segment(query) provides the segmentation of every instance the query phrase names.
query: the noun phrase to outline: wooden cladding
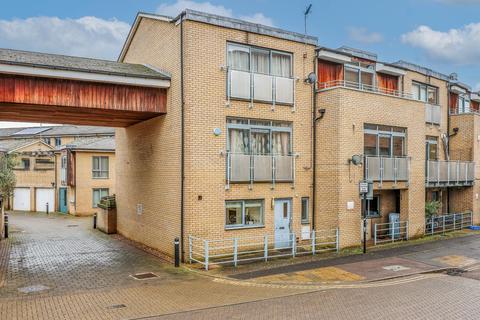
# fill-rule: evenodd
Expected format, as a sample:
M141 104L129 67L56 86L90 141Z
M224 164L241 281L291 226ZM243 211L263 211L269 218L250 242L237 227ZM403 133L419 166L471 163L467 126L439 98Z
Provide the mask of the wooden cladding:
M342 80L344 79L344 68L342 64L318 60L318 83L331 83L333 87L335 81Z
M398 76L390 75L382 73L378 72L380 73L377 73L377 85L380 90L384 89L388 92L395 92L399 90L399 78Z
M45 121L45 115L49 123L84 124L114 126L124 127L166 113L166 89L90 82L51 78L43 78L4 74L0 76L0 120L23 121L31 121L36 122Z

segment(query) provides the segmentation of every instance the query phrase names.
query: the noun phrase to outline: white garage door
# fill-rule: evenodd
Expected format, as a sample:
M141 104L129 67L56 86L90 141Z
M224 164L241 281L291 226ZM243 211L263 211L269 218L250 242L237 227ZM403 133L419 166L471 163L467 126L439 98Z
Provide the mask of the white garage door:
M25 211L29 211L31 210L30 203L30 188L15 188L14 191L13 208L14 210Z
M48 202L49 210L50 212L55 211L55 193L54 189L48 188L37 188L36 191L36 211L39 212L45 212L46 210L46 205Z

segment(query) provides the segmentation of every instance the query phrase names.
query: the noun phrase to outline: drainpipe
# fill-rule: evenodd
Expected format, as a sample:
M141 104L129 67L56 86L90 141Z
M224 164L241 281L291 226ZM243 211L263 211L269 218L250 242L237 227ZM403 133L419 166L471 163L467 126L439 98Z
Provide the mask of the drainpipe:
M312 191L313 189L312 198L312 230L316 230L316 218L315 220L316 212L316 137L317 133L316 126L317 128L316 121L317 95L316 83L318 80L317 78L315 82L312 86L313 101L312 106L312 120L313 130L312 139L313 147L312 154L313 152L312 159ZM317 62L318 64L317 54L315 54L314 61L314 68L313 72L317 75Z
M181 71L180 78L181 104L181 170L181 188L180 219L180 232L181 254L181 261L184 262L185 253L184 246L184 197L185 199L184 190L184 185L185 149L184 136L185 122L184 118L185 114L184 109L185 104L184 97L184 48L183 21L185 15L185 11L181 13L180 20L180 65Z

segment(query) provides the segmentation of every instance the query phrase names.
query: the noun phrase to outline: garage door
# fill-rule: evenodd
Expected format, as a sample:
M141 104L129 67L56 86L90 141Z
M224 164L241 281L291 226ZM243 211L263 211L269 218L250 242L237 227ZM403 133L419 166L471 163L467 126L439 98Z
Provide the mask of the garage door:
M14 210L25 211L29 211L31 210L30 203L30 188L15 188L14 191L13 208Z
M45 212L47 203L48 203L49 209L50 212L55 210L55 193L54 189L50 188L37 188L36 191L36 211L39 212Z

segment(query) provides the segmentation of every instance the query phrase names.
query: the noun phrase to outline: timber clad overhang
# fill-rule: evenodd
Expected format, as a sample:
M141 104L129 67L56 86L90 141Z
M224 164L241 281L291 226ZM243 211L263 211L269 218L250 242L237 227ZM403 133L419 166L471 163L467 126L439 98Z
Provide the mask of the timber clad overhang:
M0 49L0 120L38 122L125 127L166 113L166 104L167 90L170 85L170 74L142 65L126 64L110 61L35 53L21 51Z

